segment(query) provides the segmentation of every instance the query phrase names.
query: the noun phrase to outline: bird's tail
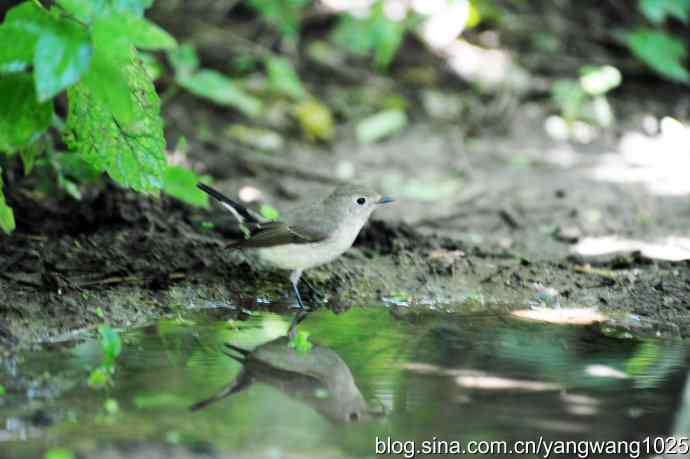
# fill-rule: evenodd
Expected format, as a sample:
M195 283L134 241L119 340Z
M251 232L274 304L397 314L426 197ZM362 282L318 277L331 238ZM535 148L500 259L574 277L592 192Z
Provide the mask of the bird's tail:
M245 358L249 355L251 351L235 346L229 343L224 343L225 347L240 354L242 357L233 356L233 355L228 352L225 354L236 360L244 362L244 358Z
M215 402L223 399L248 387L252 382L251 378L244 369L242 371L235 381L226 386L212 396L208 398L196 403L189 407L189 411L197 411Z
M244 206L234 201L215 189L205 184L200 182L197 187L215 199L235 216L240 223L253 223L258 224L262 222L255 216Z

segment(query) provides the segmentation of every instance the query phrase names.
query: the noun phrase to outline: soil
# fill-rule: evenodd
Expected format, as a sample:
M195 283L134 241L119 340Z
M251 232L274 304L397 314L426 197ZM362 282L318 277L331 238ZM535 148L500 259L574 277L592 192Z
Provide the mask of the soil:
M608 98L619 118L615 128L606 129L587 144L553 140L544 131L544 120L555 111L543 94L488 98L467 86L447 82L445 73L434 88L451 104L466 107L453 117L441 117L423 108L425 88L389 82L388 92L404 94L409 100L410 123L402 133L370 145L357 144L351 120L339 119L335 141L329 146L307 142L293 125L278 130L287 142L285 148L272 153L255 152L223 134L237 116L181 93L172 96L163 107L169 145L183 136L188 140L190 163L216 178L215 186L232 195L248 185L261 192L262 200L280 209L327 193L338 181L357 178L399 198L396 205L377 213L350 251L334 263L307 272L302 296L308 304L339 310L357 304L383 303L401 310L505 311L526 308L536 294L536 283L559 291L562 306L595 307L615 318L633 314L655 329L671 329L673 335L690 336L690 249L679 241L682 261L663 261L641 245L605 255L585 256L573 250L586 238L612 236L640 242L690 238L688 193L657 193L654 186L667 179L656 175L625 182L603 178L595 172L611 163L624 173L641 169L621 148L623 138L641 130L647 117L670 114L687 123L690 118L690 96L673 87L639 86ZM89 189L82 201L37 197L16 173L7 197L19 221L13 235L0 237L0 343L11 346L63 340L105 321L123 327L186 308L227 307L243 310L266 308L281 310L290 302L285 274L258 264L249 253L223 249L235 232L231 219L218 208L196 209L168 197L142 196L107 183ZM309 88L326 102L367 89L358 83L333 79L330 72L317 68L309 73Z

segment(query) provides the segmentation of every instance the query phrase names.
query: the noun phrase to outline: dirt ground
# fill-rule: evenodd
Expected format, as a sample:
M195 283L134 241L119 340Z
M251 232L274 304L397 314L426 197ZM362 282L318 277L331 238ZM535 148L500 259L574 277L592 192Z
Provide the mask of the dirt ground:
M574 242L585 237L612 234L641 239L688 230L682 226L689 214L687 197L670 198L652 195L642 185L595 182L581 174L586 164L597 159L597 153L572 151L578 166L560 167L547 164L511 165L500 149L530 151L536 156L545 150L514 133L511 137L489 137L479 150L463 149L460 155L443 137L451 134L422 118L398 138L363 148L346 138L329 153L295 143L285 154L285 162L296 165L289 175L261 170L252 178L232 170L216 185L230 193L249 183L266 192L279 208L327 191L333 185L301 176L298 169L327 176L333 162L349 161L357 165L362 181L383 185L386 174L445 181L443 164L472 163L458 194L431 203L402 198L365 228L352 251L335 263L309 272L305 277L320 293L303 288L308 302L337 308L385 301L408 308L440 307L459 311L522 309L535 295L535 282L560 291L563 306L595 306L605 311L626 311L663 324L674 324L678 334L685 336L690 317L690 262L659 261L629 250L607 256L587 257L570 253ZM109 321L124 326L187 307L262 307L263 298L279 302L274 308L283 308L288 290L283 273L256 265L250 255L222 249L230 232L220 209L195 210L169 198L147 198L107 185L80 202L37 202L25 193L12 194L20 228L0 245L0 301L6 341L32 342L61 339L103 321L95 309L100 307ZM600 209L606 216L593 223L586 218L591 209ZM202 230L199 221L217 221L216 230ZM192 149L200 157L225 154ZM652 223L638 224L642 210ZM557 228L576 228L566 238Z
M597 134L588 144L552 139L543 127L553 109L543 96L479 96L470 88L450 81L433 89L450 105L462 107L455 116L440 116L426 104L428 89L393 84L392 89L408 97L409 126L393 137L367 146L356 142L352 121L340 122L332 146L309 144L293 127L283 132L287 145L274 153L256 152L223 134L238 117L183 94L174 95L164 106L169 145L186 136L191 164L216 178L215 186L234 196L245 186L258 190L265 201L280 209L327 193L339 181L356 179L397 197L397 204L376 214L350 252L334 263L308 272L305 278L315 289L302 285L306 303L338 309L381 302L405 312L429 308L462 312L524 310L537 293L535 283L559 291L563 307L595 307L617 319L633 313L643 326L684 337L690 335L690 205L687 175L673 175L674 165L658 171L625 148L649 130L649 120L669 115L687 123L690 118L690 96L674 87L639 86L609 98L619 118L616 127ZM38 199L17 181L7 196L18 220L17 231L10 237L0 235L0 344L23 345L65 339L106 320L117 326L126 326L186 308L222 307L283 309L289 301L285 274L256 264L250 254L222 249L233 234L231 219L215 206L208 210L195 209L167 197L144 197L106 183L89 190L82 201ZM366 92L366 85L333 80L330 73L310 72L309 87L328 103L331 99ZM628 242L605 254L583 251L581 244L598 237L610 248L614 237ZM651 154L664 155L664 143L641 144ZM679 180L680 191L658 190Z

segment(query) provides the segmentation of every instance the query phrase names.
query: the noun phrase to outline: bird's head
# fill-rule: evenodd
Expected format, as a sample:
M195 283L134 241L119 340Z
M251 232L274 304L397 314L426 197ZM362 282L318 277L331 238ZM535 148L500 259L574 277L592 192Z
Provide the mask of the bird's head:
M326 199L324 203L328 207L336 209L341 213L343 218L353 219L359 221L363 224L369 217L374 210L383 205L390 203L394 201L391 197L383 196L369 187L353 184L345 184L337 187Z

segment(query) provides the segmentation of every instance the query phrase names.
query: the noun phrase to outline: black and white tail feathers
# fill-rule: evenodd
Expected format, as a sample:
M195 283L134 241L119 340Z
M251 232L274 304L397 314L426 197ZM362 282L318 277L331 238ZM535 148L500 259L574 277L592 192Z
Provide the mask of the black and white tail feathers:
M240 223L257 224L263 223L255 216L244 206L232 200L217 190L203 183L198 183L197 187L215 199L235 216Z

